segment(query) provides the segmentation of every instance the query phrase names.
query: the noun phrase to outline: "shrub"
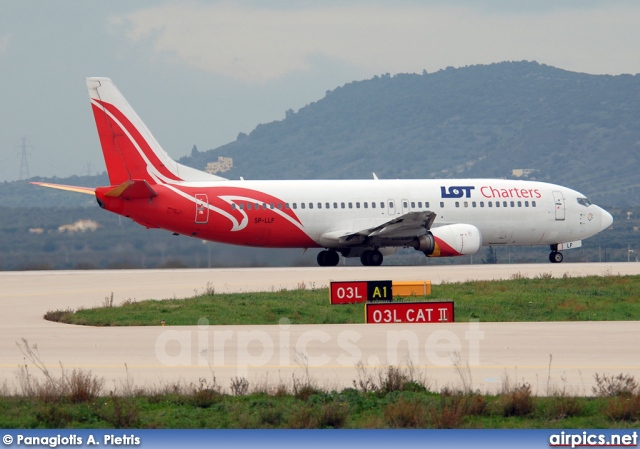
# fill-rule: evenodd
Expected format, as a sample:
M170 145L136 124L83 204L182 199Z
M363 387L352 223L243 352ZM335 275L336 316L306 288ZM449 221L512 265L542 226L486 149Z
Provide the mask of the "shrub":
M45 320L56 322L64 322L66 317L73 314L75 310L68 308L64 310L47 311L44 316Z
M96 409L96 414L102 419L106 421L114 427L118 429L123 428L129 428L138 427L140 419L140 413L139 408L133 399L120 397L111 392L109 401Z
M96 398L101 394L105 379L94 377L90 371L86 372L81 370L74 369L70 375L63 374L63 378L62 378L66 385L67 392L70 402L75 403L88 402Z
M318 421L316 427L321 428L342 428L347 420L349 409L348 404L337 401L332 401L322 405L320 412L318 415Z
M605 374L600 375L596 373L594 377L597 385L591 388L595 396L602 397L629 396L640 393L640 391L638 383L633 376L628 374L626 375L620 374L617 376L609 376Z
M246 395L249 389L249 383L247 379L243 377L238 377L236 376L231 379L230 385L230 389L233 395L238 396L242 396Z
M500 395L503 416L507 417L512 416L524 416L530 413L533 409L533 401L530 384L524 382L522 385L514 387L510 391L504 392Z
M633 395L621 395L610 398L610 399L606 407L605 413L610 420L617 421L637 421L640 417L640 395L635 394Z
M427 425L425 404L420 401L417 398L407 399L401 396L386 406L384 410L384 418L387 425L394 428L423 428Z
M200 378L198 384L191 383L189 386L190 388L190 393L188 396L187 402L196 407L201 408L207 408L216 403L220 402L223 398L219 386L217 385L215 376L210 384L205 378Z

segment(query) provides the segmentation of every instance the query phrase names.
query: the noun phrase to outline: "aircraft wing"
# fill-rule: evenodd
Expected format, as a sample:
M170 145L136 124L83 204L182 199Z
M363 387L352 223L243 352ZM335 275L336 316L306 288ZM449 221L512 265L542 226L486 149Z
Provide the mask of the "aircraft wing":
M31 184L51 188L81 193L93 195L95 194L95 188L78 186L73 186L56 184L41 182L28 182Z
M344 230L340 231L332 231L323 235L321 239L332 241L345 246L354 246L362 244L368 241L397 240L411 239L425 234L430 228L436 217L436 213L429 211L417 211L410 212L373 227L353 232Z

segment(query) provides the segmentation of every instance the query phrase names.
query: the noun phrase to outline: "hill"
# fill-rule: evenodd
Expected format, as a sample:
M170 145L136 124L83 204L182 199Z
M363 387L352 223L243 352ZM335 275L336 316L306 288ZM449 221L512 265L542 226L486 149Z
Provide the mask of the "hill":
M640 75L593 75L571 72L534 62L503 62L494 64L445 69L434 73L385 75L362 81L355 81L325 93L325 97L296 111L286 111L284 120L259 125L249 134L240 133L235 141L212 150L200 152L194 147L190 156L179 159L181 163L200 169L222 156L233 158L234 168L222 175L230 178L263 179L324 179L369 178L372 172L383 178L513 177L513 169L533 169L528 178L566 185L582 192L600 205L625 207L640 205L640 162ZM86 206L94 202L86 197L7 182L0 184L0 206ZM104 175L47 180L53 182L94 186L109 183Z
M369 178L374 171L381 178L511 177L513 169L535 169L531 176L539 180L557 183L577 189L599 204L624 206L640 204L639 153L640 147L640 76L625 75L615 76L574 73L534 62L504 62L494 64L445 69L434 73L385 75L351 83L327 92L324 98L297 111L288 110L283 120L259 125L248 135L240 133L236 141L206 152L194 152L179 162L202 169L219 156L233 157L234 168L223 175L231 178L266 179L302 178L314 179Z

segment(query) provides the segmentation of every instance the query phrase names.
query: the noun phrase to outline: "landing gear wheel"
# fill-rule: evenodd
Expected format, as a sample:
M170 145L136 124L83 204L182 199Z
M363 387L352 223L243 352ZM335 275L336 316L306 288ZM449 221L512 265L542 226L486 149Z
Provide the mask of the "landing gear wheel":
M318 266L337 266L339 262L339 256L337 252L332 250L324 250L318 253L317 260Z
M563 260L563 256L561 252L556 251L552 251L549 256L549 258L550 262L555 263L561 263Z
M383 261L383 256L381 252L377 250L365 250L361 256L361 261L362 265L367 266L380 266Z

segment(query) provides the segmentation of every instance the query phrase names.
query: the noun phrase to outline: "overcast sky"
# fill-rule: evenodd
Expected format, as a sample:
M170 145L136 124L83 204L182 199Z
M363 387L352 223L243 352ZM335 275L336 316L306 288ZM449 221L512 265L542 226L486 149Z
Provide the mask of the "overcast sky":
M258 124L282 119L287 108L296 110L323 97L325 92L351 81L366 79L385 73L436 71L443 68L515 60L532 60L572 71L600 74L640 73L640 3L636 0L538 0L324 1L181 1L113 0L100 2L74 1L3 0L0 6L0 181L19 179L21 161L20 138L29 139L28 162L31 176L67 176L104 170L84 80L88 76L110 76L170 155L177 158L189 153L194 143L202 151L233 141L239 132L248 133Z

